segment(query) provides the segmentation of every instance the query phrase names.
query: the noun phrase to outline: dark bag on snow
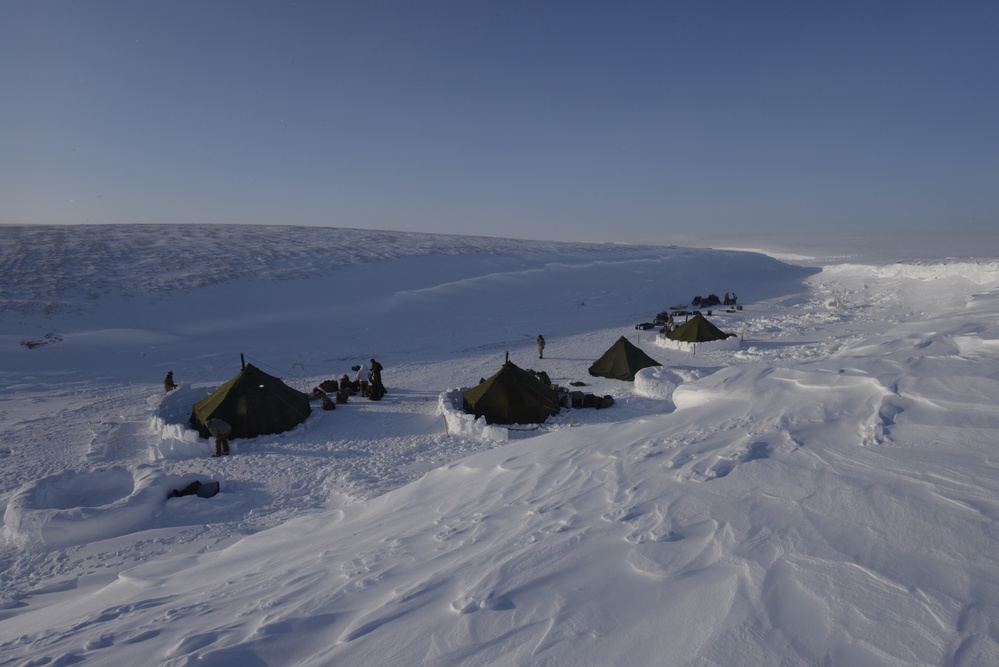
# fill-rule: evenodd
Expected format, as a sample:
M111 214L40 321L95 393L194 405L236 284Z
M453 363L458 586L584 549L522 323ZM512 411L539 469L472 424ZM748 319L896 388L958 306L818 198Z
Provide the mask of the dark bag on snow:
M213 481L206 483L202 483L199 481L195 481L180 490L174 489L168 494L167 499L171 498L189 495L196 495L202 498L209 498L219 493L220 485L219 481Z

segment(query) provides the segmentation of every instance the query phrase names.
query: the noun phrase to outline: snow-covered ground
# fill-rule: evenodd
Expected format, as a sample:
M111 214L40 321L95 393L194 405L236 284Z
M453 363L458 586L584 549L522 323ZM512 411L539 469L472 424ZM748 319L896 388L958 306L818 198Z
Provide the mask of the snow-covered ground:
M292 227L95 226L91 227L0 227L0 665L417 665L999 665L999 462L999 256L890 263L869 255L781 259L754 252L648 246L592 245ZM217 460L186 425L192 404L239 371L240 356L303 391L378 358L389 394L379 403L356 398L281 435L233 441L234 455ZM460 421L446 398L498 370L507 352L513 362L616 400L608 410L567 410L540 427L495 431ZM668 350L633 325L696 295L736 291L744 310L713 315L718 327L742 334L739 346ZM586 368L623 334L665 366L643 370L634 383L589 377ZM222 492L211 498L166 496L192 480L219 480ZM169 369L181 387L164 395L161 380ZM536 335L548 339L544 360L536 359Z

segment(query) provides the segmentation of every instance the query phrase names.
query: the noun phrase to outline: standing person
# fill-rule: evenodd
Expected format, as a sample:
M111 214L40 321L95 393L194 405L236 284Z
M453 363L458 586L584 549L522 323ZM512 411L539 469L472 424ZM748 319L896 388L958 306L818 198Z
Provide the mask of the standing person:
M382 365L372 358L370 362L369 381L370 379L369 398L376 397L372 400L379 400L386 392L382 382L381 373L383 369Z
M173 371L169 370L164 380L164 384L165 392L168 392L178 387L173 378Z
M537 344L539 356L539 359L543 359L543 351L545 347L545 340L543 336L539 335L537 339Z
M231 431L231 426L223 420L218 418L212 418L205 421L205 426L211 435L215 437L216 452L214 456L217 457L230 454L228 440Z

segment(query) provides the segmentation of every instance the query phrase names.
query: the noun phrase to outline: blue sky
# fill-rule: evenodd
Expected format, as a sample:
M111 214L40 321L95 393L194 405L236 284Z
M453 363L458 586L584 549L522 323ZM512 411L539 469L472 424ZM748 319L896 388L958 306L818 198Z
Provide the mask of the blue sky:
M991 229L999 223L999 2L574 2L457 0L452 2L54 1L1 0L0 13L0 223L206 223L299 224L585 241L667 239L679 233L727 234L738 231Z

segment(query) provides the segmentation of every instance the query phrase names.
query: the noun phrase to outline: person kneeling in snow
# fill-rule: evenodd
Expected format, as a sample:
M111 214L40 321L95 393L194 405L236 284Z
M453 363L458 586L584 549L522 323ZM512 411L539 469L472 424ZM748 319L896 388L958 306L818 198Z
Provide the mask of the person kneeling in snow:
M217 418L211 418L204 423L209 432L215 439L216 452L214 456L217 457L230 454L228 440L231 431L231 426L226 422Z

